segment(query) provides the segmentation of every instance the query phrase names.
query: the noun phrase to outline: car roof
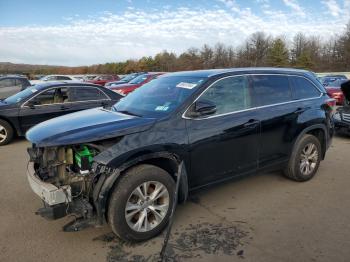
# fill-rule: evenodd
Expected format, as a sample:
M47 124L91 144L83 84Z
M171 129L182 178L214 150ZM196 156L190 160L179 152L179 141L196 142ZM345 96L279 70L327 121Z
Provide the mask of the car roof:
M53 81L51 82L47 82L33 85L36 89L41 90L52 87L61 86L90 86L100 88L104 88L103 86L94 84L87 82L71 82L57 81Z
M285 73L298 74L302 75L311 74L310 71L300 69L286 68L261 67L247 67L245 68L236 68L218 69L200 70L190 71L186 71L171 73L168 74L168 76L186 76L203 77L207 77L207 78L218 75L229 73L281 73L281 74Z
M13 75L10 75L6 76L0 76L0 79L10 79L8 78L13 79L28 79L24 76L17 76Z

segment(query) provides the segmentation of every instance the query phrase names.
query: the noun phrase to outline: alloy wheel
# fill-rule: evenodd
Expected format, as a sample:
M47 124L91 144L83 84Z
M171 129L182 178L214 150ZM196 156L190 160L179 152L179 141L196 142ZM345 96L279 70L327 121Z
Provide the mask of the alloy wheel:
M170 200L169 193L167 189L162 183L155 181L149 181L143 183L135 188L129 197L125 209L125 216L127 223L131 229L137 232L146 232L151 230L159 225L164 219L168 211L169 207Z
M5 128L6 127L4 127L0 125L0 143L1 143L6 140L7 136L7 132Z
M303 175L306 176L310 175L313 172L317 165L319 154L318 155L318 150L315 144L311 143L308 143L304 148L301 153L300 162L300 170Z

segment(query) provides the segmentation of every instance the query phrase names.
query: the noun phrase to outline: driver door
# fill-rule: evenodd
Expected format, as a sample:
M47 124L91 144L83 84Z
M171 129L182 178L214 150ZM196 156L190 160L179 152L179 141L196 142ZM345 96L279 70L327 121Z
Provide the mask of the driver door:
M70 108L67 104L68 97L67 96L67 88L61 87L56 87L42 92L30 100L25 102L21 107L19 113L19 119L20 125L22 132L26 132L28 129L37 124L55 117L72 112Z
M217 81L203 93L200 96L194 104L208 101L216 106L216 112L208 115L193 117L188 117L189 111L186 112L186 123L189 139L191 166L190 186L195 187L229 178L233 176L247 172L256 170L258 163L258 139L260 122L256 120L256 110L253 108L252 95L247 76L233 76L221 79ZM193 106L188 110L193 110Z

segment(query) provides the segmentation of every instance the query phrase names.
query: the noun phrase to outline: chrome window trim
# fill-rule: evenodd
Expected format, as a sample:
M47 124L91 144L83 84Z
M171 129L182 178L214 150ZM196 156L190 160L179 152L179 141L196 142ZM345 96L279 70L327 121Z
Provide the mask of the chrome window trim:
M110 101L112 100L104 91L99 88L94 86L90 86L86 85L85 87L89 87L97 89L103 93L106 97L106 99L93 100L77 101L72 102L56 103L49 104L35 105L36 107L54 105L59 105L77 103L93 102L100 101L106 101L106 100ZM61 88L68 87L66 88L73 87L75 86L55 86L41 91L31 98L23 103L20 107L20 108L24 108L24 107L28 108L29 107L24 104L26 104L33 99L39 95L47 91L58 88ZM80 87L79 85L78 87Z
M182 115L183 120L184 119L193 120L202 120L214 118L229 115L243 112L256 110L259 109L264 108L281 105L305 101L317 99L321 98L324 93L324 92L317 87L314 83L307 78L303 76L296 75L290 74L277 74L260 73L262 74L256 73L252 73L254 74L246 73L248 74L243 74L227 76L219 79L215 81L204 90L198 96L187 108ZM313 85L315 86L320 93L319 97L314 97L302 99L293 100L285 102L278 103L261 106L244 109L225 113L201 118L194 118L186 116L187 112L190 108L206 91L219 81L228 78L230 78L242 76L254 76L257 75L274 75L290 77L293 76L305 78L307 80ZM290 87L292 87L291 84Z

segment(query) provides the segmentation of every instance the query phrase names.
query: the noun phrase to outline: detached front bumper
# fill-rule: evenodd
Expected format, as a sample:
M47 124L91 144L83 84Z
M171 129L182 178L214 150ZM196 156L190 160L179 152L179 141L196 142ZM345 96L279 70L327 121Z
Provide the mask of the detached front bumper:
M35 175L34 164L30 162L27 169L27 178L31 188L44 202L50 206L66 203L70 202L72 201L71 192L71 188L69 185L63 186L59 188L52 184L48 183L45 182L41 180Z

